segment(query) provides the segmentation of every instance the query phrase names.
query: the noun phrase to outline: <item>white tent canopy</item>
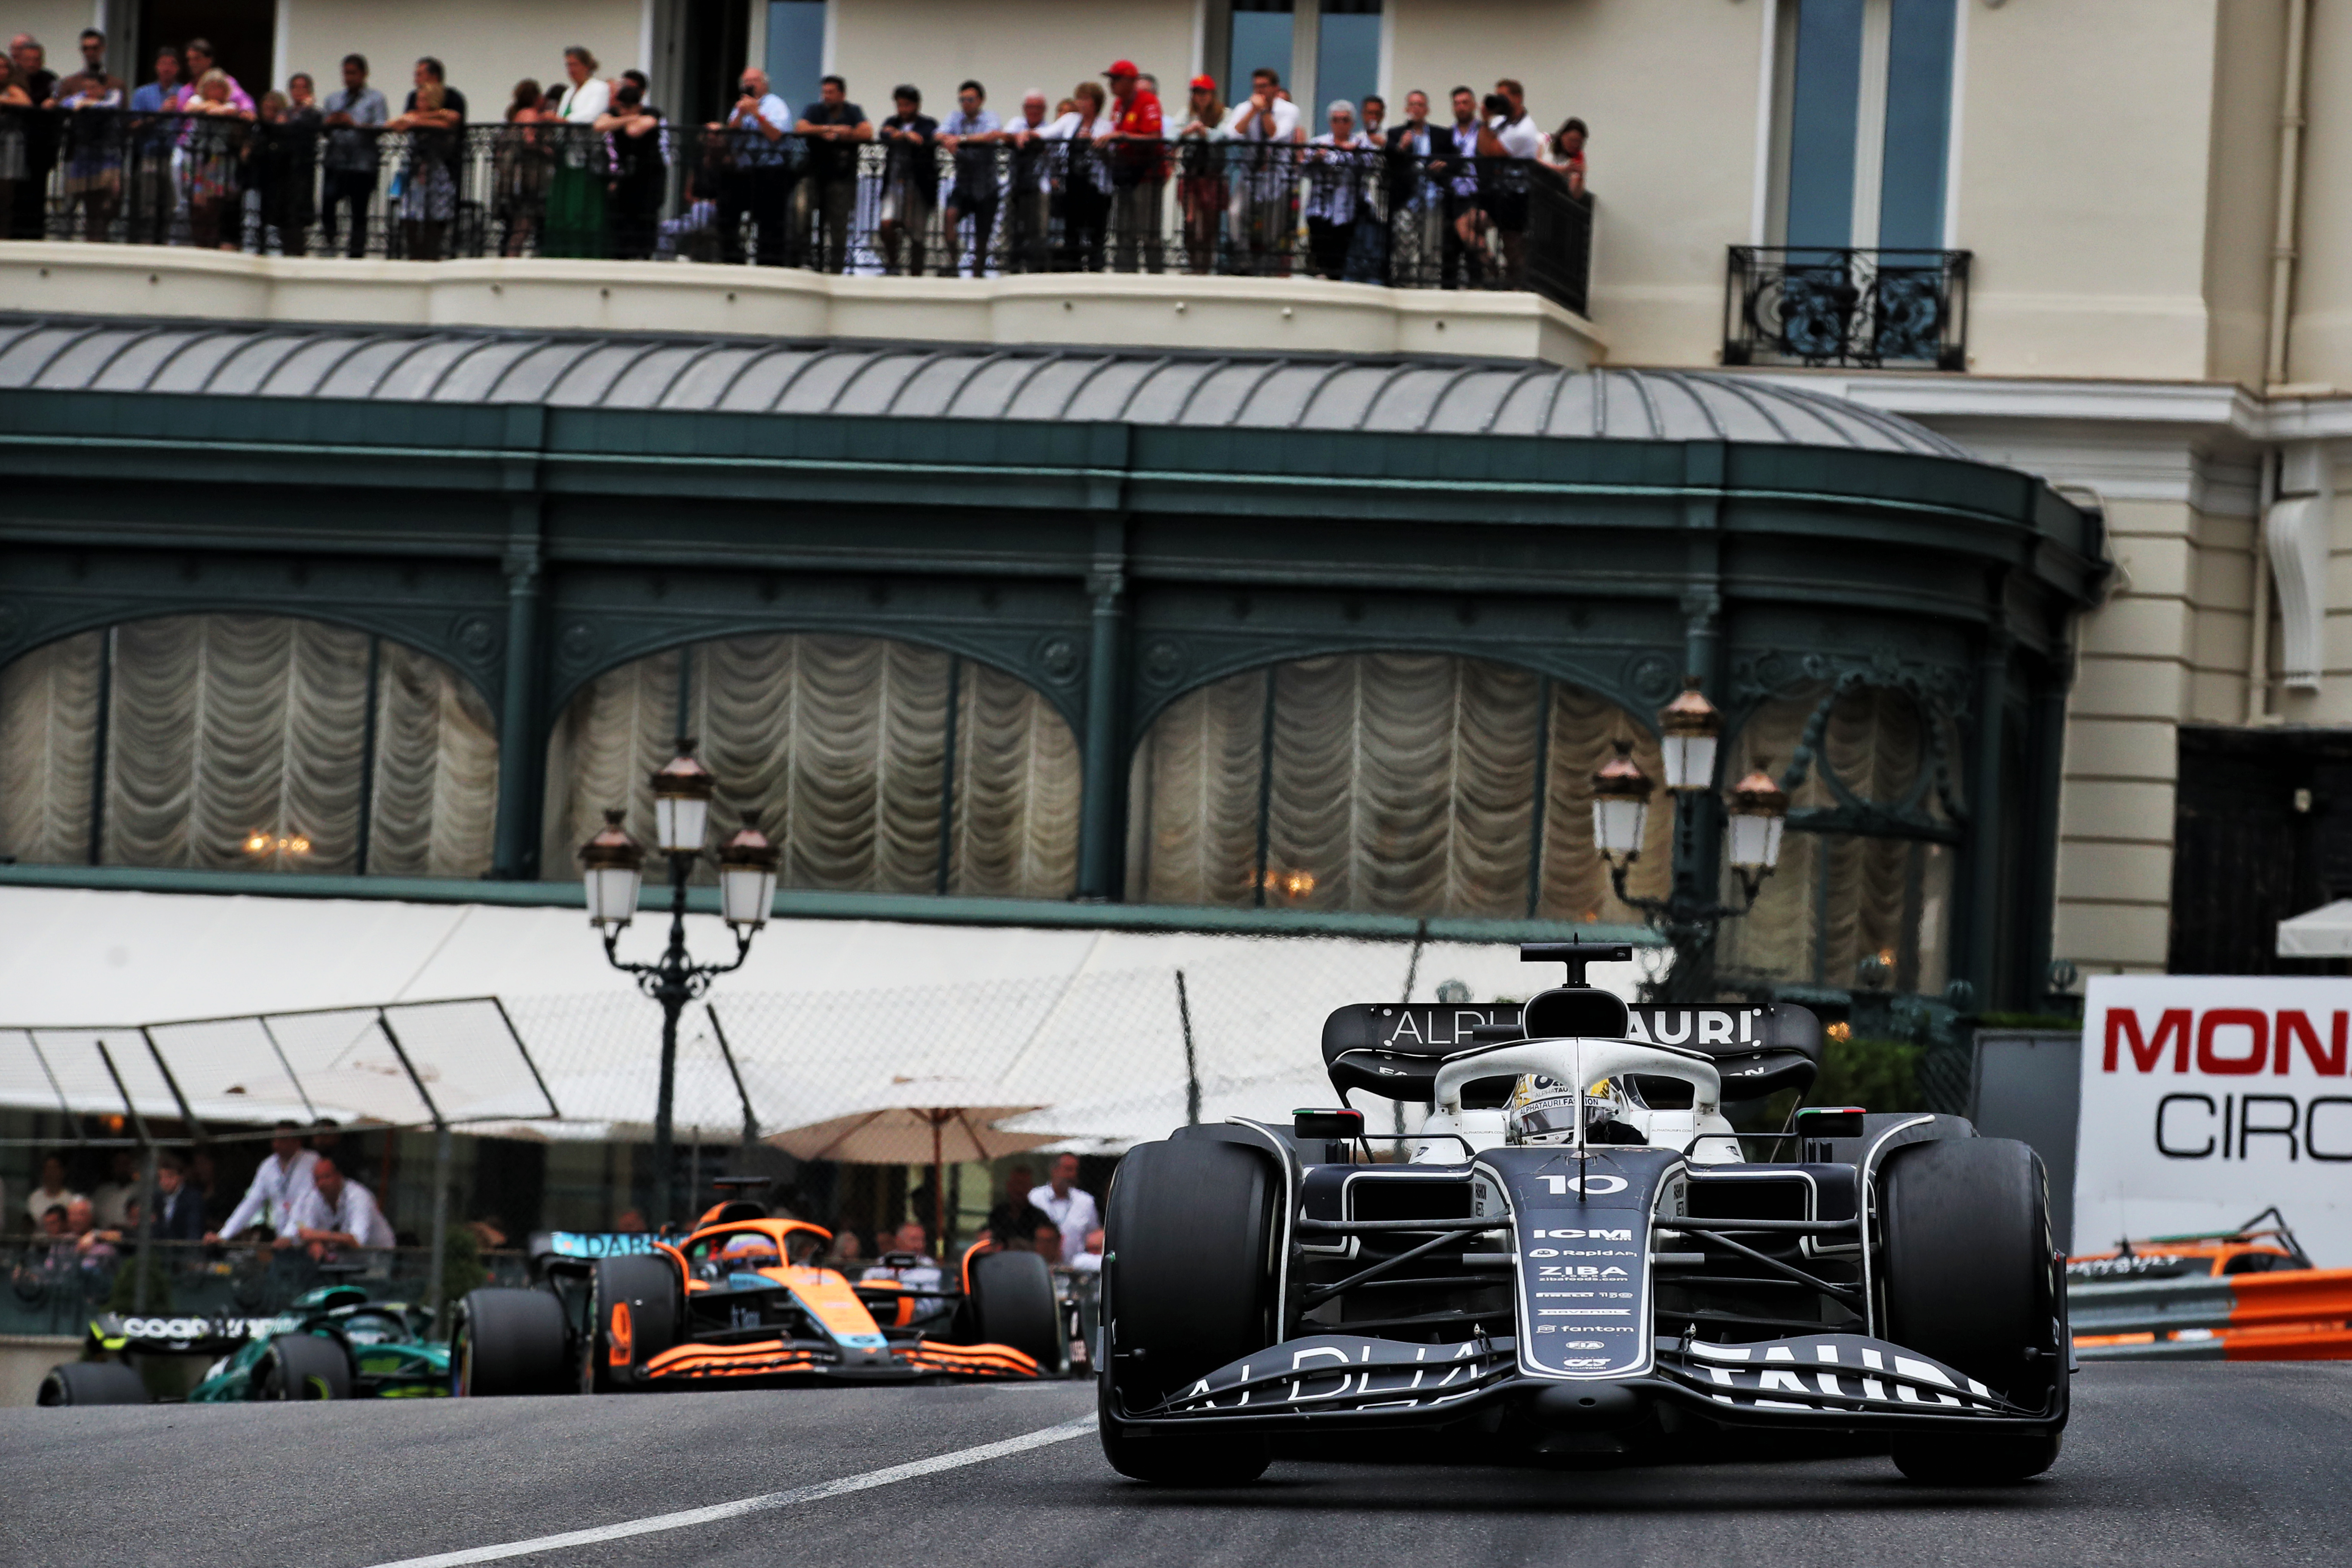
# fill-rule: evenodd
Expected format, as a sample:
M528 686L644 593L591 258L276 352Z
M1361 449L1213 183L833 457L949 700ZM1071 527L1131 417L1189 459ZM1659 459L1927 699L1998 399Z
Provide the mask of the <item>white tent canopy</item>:
M177 1114L139 1029L90 1029L92 1013L134 1021L215 1015L226 1022L152 1031L197 1116L255 1124L311 1113L415 1125L430 1118L376 1020L379 1004L444 1116L481 1133L643 1140L649 1135L657 1080L660 1010L611 968L578 910L0 888L0 992L15 1030L0 1030L0 1105L105 1112L122 1107L93 1042L104 1037L142 1114ZM1190 1080L1198 1080L1203 1118L1285 1115L1292 1106L1331 1100L1318 1050L1323 1017L1346 1002L1434 998L1440 984L1457 981L1477 1000L1525 996L1558 980L1555 967L1520 964L1514 945L784 920L769 925L744 964L684 1016L673 1118L682 1135L730 1142L743 1134L745 1098L763 1135L854 1113L896 1077L952 1078L975 1086L976 1104L1025 1109L1004 1123L1018 1138L1115 1151L1182 1122ZM689 918L689 946L714 958L733 948L715 916ZM1593 966L1594 981L1629 994L1639 970L1632 963ZM624 957L649 952L660 932L640 928L623 937ZM323 1008L298 1025L277 1015Z
M2340 900L2277 923L2276 950L2277 956L2317 958L2352 956L2352 900Z

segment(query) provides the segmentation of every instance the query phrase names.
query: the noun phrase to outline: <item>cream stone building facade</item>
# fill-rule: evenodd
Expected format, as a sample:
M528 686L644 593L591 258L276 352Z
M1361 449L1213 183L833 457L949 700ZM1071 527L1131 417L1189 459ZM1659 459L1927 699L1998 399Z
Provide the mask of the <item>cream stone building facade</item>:
M1750 364L1746 371L1915 419L1986 458L2038 474L2105 519L2115 567L2108 599L2080 620L2066 733L2053 952L2095 973L2245 964L2270 942L2213 936L2213 907L2263 922L2326 897L2326 786L2310 783L2336 726L2352 725L2352 569L2344 548L2352 397L2352 0L813 0L688 5L671 0L516 0L490 8L443 0L263 0L221 8L267 45L272 80L298 68L329 80L342 52L366 51L391 89L417 54L440 56L485 115L518 77L555 78L563 45L587 43L608 69L648 68L659 100L689 110L742 60L764 62L787 90L836 70L869 107L904 79L939 106L972 76L1007 110L1029 86L1057 98L1119 57L1138 60L1175 99L1187 77L1278 64L1304 105L1377 88L1388 98L1518 78L1539 122L1585 119L1597 206L1588 317L1526 300L1456 311L1453 350L1614 367L1717 368L1726 358L1727 256L1735 247L1896 246L1967 254L1965 363L1940 370ZM864 279L766 285L795 329L872 336L1218 345L1270 330L1264 281L1108 279L1024 295L1018 285ZM142 309L257 317L495 321L507 308L488 275L341 287L206 258L203 276ZM782 330L715 286L546 273L527 292L540 323ZM1279 313L1322 351L1427 352L1448 324L1429 300L1367 304L1340 286L1296 282ZM144 290L98 265L26 279L30 258L9 256L10 293L42 309L115 309ZM111 18L127 65L138 5L24 0L0 9L67 59L78 27ZM2227 821L2250 815L2280 823L2267 905L2233 883ZM2208 755L2237 758L2223 784L2196 785L2202 858L2181 858L2184 775Z

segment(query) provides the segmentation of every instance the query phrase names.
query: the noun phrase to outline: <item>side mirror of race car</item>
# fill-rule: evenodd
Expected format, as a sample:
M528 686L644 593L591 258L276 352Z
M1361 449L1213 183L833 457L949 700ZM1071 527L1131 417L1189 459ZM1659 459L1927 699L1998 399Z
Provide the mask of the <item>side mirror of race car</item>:
M1366 1125L1363 1112L1351 1109L1299 1109L1294 1110L1294 1132L1303 1145L1321 1140L1325 1144L1323 1157L1326 1163L1343 1163L1349 1158L1349 1144L1362 1135Z

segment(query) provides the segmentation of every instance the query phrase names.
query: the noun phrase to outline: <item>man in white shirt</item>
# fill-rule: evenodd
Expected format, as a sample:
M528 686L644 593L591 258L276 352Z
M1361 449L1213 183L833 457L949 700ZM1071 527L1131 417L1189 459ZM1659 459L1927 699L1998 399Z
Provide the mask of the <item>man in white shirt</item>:
M1345 100L1334 100L1327 110L1330 130L1308 142L1307 218L1313 270L1328 279L1339 280L1346 275L1349 248L1360 214L1368 206L1369 187L1377 177L1372 143L1355 131L1354 107Z
M293 1205L312 1188L311 1172L319 1156L302 1147L299 1123L286 1120L278 1123L271 1142L272 1154L260 1163L246 1194L219 1230L205 1233L207 1243L236 1237L257 1224L268 1224L278 1237L291 1234Z
M719 188L719 220L722 260L740 264L745 257L740 224L747 214L756 229L757 263L763 266L784 266L789 252L786 242L792 170L782 139L795 124L786 102L772 91L766 73L755 67L745 69L739 82L739 96L726 120L708 128L726 134L728 166Z
M1286 277L1296 237L1295 197L1299 169L1295 146L1302 140L1299 110L1282 93L1277 71L1261 67L1253 73L1251 96L1233 109L1223 127L1234 169L1231 197L1233 233L1244 237L1250 258L1246 271Z
M1003 139L1013 145L1011 197L1007 220L1007 249L1019 270L1034 272L1045 269L1050 232L1052 173L1044 138L1054 121L1044 91L1033 88L1024 95L1020 116L1003 129Z
M315 1157L311 1171L312 1184L293 1204L289 1230L279 1235L275 1245L282 1248L302 1244L315 1260L336 1251L393 1247L394 1237L373 1194L363 1184L345 1177L331 1157Z
M68 1184L65 1161L58 1154L48 1154L41 1161L39 1183L25 1202L25 1213L37 1229L39 1226L43 1215L51 1207L67 1208L83 1195L73 1191Z
M899 1226L885 1250L885 1258L912 1258L913 1262L882 1262L867 1268L860 1277L864 1280L896 1280L917 1291L938 1291L942 1288L943 1273L939 1262L926 1252L927 1234L920 1223L909 1222ZM935 1302L918 1302L915 1310L918 1316L936 1306Z
M1524 279L1528 195L1528 169L1505 165L1496 170L1495 189L1489 193L1486 210L1497 232L1506 277L1516 282ZM1496 94L1509 102L1509 113L1496 116L1491 125L1507 158L1531 166L1542 153L1544 137L1525 107L1524 89L1518 81L1507 78L1496 82Z
M1093 1195L1074 1186L1079 1172L1078 1156L1066 1153L1055 1160L1049 1187L1043 1192L1032 1191L1028 1203L1046 1215L1061 1233L1060 1258L1070 1261L1086 1253L1086 1237L1101 1226L1099 1210Z

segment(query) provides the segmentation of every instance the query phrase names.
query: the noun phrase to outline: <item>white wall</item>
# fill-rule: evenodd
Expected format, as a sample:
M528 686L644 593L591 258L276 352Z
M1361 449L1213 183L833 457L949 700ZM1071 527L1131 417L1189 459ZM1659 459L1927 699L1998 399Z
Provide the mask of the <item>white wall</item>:
M472 118L489 121L500 116L516 82L528 76L545 85L562 82L562 49L580 43L596 54L604 78L639 65L641 0L502 0L493 6L450 0L290 0L289 30L278 51L287 72L309 71L325 94L340 82L340 61L344 53L360 52L371 62L371 84L384 93L395 114L409 89L415 59L430 54L445 62L449 84L466 93Z
M1040 88L1051 102L1069 95L1079 80L1103 81L1100 73L1116 59L1127 58L1160 79L1163 100L1181 104L1192 51L1193 8L1191 0L1125 0L1111 5L1094 0L1029 0L992 5L963 0L835 0L833 69L846 78L850 95L878 122L893 111L889 95L896 84L911 83L923 92L925 111L938 117L952 108L956 85L970 77L984 83L991 105L1001 116L1017 112L1024 89Z
M45 47L47 68L63 76L80 69L78 36L84 28L101 24L98 19L100 6L96 0L8 0L0 5L0 46L18 33L29 33Z

